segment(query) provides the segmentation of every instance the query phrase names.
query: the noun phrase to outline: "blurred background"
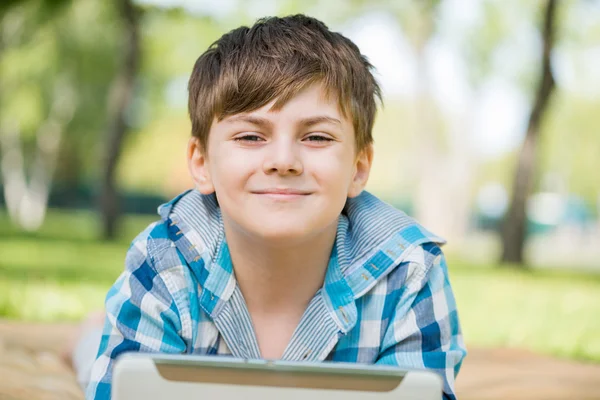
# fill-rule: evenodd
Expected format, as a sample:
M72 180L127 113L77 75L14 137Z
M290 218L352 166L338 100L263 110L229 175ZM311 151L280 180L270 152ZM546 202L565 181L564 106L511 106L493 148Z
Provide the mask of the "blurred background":
M102 308L106 292L122 270L125 252L134 236L157 217L156 207L192 185L185 162L185 147L191 131L187 113L187 80L197 57L225 32L264 16L303 13L316 17L353 40L376 67L386 103L376 119L374 169L367 189L411 215L434 232L446 238L450 272L467 345L471 348L518 348L567 359L600 364L600 0L525 1L511 0L367 1L197 0L3 0L0 6L0 311L1 319L50 323L80 320L87 312Z

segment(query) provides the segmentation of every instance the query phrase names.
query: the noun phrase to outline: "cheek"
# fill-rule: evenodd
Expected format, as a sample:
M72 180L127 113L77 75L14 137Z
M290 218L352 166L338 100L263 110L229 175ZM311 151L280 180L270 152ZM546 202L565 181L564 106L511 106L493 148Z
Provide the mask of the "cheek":
M323 155L317 155L311 163L311 168L316 178L328 192L346 190L351 182L354 170L353 159L345 154L338 154L338 152L332 152L331 154Z
M220 151L215 151L210 164L212 178L216 190L224 192L231 189L243 187L254 169L254 159L246 154L240 154L234 149L224 149Z

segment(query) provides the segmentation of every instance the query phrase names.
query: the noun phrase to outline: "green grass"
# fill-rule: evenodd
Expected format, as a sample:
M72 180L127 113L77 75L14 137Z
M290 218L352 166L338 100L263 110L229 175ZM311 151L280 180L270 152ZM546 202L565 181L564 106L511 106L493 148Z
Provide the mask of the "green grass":
M490 265L466 265L450 258L450 273L465 337L468 346L503 346L518 347L567 358L600 362L600 274L554 271L525 271L496 268ZM101 308L106 292L123 268L123 260L131 239L155 218L151 216L139 217L127 216L118 239L112 242L99 241L94 233L99 229L92 213L52 211L42 229L37 234L25 234L10 226L5 214L0 213L0 317L34 321L78 320L88 311Z
M102 308L105 295L109 287L116 279L123 268L125 255L131 241L141 230L158 217L146 216L128 216L124 222L118 238L112 242L99 241L95 234L98 230L98 222L90 212L73 212L51 211L41 231L31 234L24 233L11 226L5 213L0 213L0 316L5 318L42 321L73 320L79 319L88 311Z
M525 271L495 268L490 266L462 266L457 264L450 268L450 275L467 344L481 346L501 346L525 348L538 352L569 358L600 362L600 275L596 274L556 271Z

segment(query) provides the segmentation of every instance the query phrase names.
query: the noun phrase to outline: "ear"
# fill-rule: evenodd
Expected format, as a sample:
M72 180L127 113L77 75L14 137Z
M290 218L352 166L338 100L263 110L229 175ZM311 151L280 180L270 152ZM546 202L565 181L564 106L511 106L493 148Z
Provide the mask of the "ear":
M360 195L367 183L370 173L373 157L373 149L372 145L368 145L362 150L361 150L356 159L355 164L355 172L348 191L348 197L352 198Z
M210 174L206 152L202 147L199 138L193 137L188 142L187 153L188 168L191 176L195 183L196 189L201 193L206 195L214 192L215 191Z

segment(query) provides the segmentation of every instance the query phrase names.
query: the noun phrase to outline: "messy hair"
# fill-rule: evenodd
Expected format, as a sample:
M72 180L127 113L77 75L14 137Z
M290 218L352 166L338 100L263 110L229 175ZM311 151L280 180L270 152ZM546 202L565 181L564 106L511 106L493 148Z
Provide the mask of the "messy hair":
M299 14L285 17L271 17L259 19L251 28L243 26L229 32L216 41L196 61L189 82L189 112L192 124L192 135L199 138L202 148L206 149L210 127L215 117L219 120L235 114L253 111L273 101L273 110L279 109L289 100L306 87L316 83L322 84L327 96L337 96L341 113L347 118L351 118L354 127L356 147L359 152L372 142L372 130L377 107L376 100L381 101L380 88L372 73L373 67L353 42L339 33L330 31L326 25L319 20Z

